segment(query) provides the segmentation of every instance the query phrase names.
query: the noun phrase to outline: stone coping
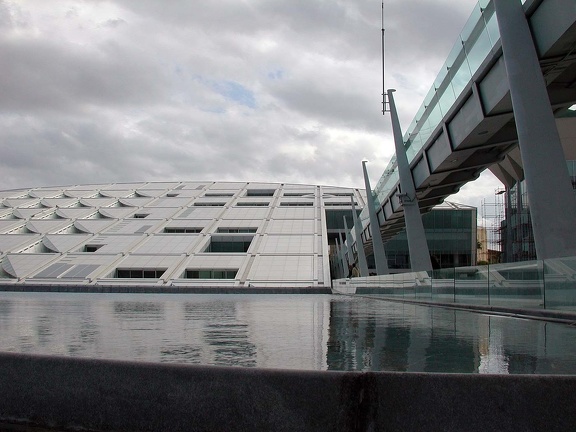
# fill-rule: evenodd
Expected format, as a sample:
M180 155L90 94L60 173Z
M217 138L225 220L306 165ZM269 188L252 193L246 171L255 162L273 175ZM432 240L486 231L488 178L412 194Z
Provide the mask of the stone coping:
M113 285L109 286L97 285L41 285L32 284L28 285L16 284L0 285L0 291L9 292L45 292L88 293L139 293L162 294L332 294L330 287L238 287L232 287L228 286L220 287L216 286L198 287L149 286L117 286Z
M63 431L309 431L483 431L561 431L576 430L576 376L445 374L374 372L303 371L145 363L0 353L0 425L15 431L33 427Z

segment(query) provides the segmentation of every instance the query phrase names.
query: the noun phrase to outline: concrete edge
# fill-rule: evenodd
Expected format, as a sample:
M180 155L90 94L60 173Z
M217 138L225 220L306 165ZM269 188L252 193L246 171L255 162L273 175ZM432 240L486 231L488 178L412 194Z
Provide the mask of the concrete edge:
M183 287L161 286L113 286L91 285L26 285L9 284L0 286L0 292L54 292L77 293L139 293L162 294L332 294L330 287L273 287L269 288L261 287Z
M379 372L302 371L144 363L4 353L0 353L0 424L16 427L34 427L66 431L78 430L93 431L246 431L263 430L286 431L365 431L384 430L423 431L525 431L538 430L557 431L576 430L576 376L444 374Z

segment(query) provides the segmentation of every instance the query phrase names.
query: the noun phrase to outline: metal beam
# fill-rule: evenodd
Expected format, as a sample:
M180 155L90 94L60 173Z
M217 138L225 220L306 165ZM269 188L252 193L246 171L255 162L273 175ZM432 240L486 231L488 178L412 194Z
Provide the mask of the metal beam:
M393 95L395 90L389 89L387 93L389 104L398 168L400 183L402 192L399 196L403 209L407 236L411 267L413 272L432 270L430 255L420 212L413 179L407 157L400 125Z
M363 172L364 176L365 186L367 196L368 210L370 222L370 226L376 270L377 275L384 275L389 274L389 271L387 259L380 231L380 227L376 213L376 206L366 167L366 161L362 161Z
M356 245L357 252L359 264L360 276L369 276L369 272L363 243L362 238L362 229L361 224L357 217L355 205L353 196L351 196L351 202L353 218L353 227L355 231Z
M520 0L494 0L494 4L500 33L503 55L507 73L529 200L537 256L540 260L576 255L576 231L573 226L576 221L576 201L570 180L562 147L545 83L530 29Z

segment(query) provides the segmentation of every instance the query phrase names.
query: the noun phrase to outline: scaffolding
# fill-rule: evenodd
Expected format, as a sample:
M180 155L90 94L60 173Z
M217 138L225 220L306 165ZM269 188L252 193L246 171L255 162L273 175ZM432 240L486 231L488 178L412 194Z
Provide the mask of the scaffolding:
M494 197L481 200L481 218L482 224L478 228L478 251L477 258L478 262L496 263L501 261L501 255L503 251L503 243L502 232L505 221L505 202L506 190L503 188L497 188L494 192Z

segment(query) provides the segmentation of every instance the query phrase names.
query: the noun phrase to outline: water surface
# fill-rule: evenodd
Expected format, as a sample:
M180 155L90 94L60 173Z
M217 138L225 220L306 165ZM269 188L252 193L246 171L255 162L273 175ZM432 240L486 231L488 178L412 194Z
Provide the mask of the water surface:
M321 295L217 295L18 293L2 292L0 296L0 351L142 361L234 366L315 370L337 370L490 373L508 374L517 373L576 374L576 328L567 325L368 299Z

